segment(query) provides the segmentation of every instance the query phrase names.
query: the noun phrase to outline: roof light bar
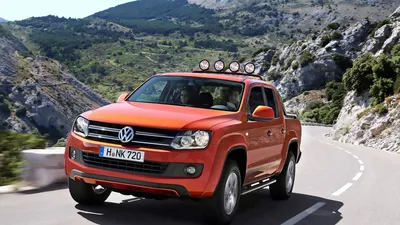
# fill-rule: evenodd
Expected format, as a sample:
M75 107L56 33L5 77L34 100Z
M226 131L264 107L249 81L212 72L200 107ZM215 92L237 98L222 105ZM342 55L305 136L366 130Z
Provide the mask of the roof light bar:
M245 66L245 71L247 74L251 74L254 73L255 69L255 65L252 63L247 63Z
M229 68L231 72L238 72L240 68L240 66L239 62L235 61L233 61L232 63L231 61Z
M204 70L208 70L210 68L210 64L208 60L202 60L199 64L200 69L204 71Z
M220 71L222 71L224 69L225 65L223 61L221 60L219 60L215 62L214 66L215 70Z
M231 73L240 73L240 69L241 65L238 61L232 61L229 65L229 69ZM255 64L250 62L244 65L244 72L246 72L242 74L251 74L255 72ZM221 60L217 60L214 64L214 68L217 72L221 72L223 71L225 67L225 63ZM201 71L206 71L210 69L210 63L208 60L204 59L199 64Z

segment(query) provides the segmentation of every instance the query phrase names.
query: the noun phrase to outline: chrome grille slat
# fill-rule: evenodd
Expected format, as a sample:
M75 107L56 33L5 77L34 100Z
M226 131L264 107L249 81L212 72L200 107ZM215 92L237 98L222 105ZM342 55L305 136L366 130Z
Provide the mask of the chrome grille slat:
M88 136L91 137L99 138L103 139L114 140L118 141L120 140L116 137L113 137L108 135L104 135L89 133Z
M145 144L148 145L146 144L152 145L165 146L169 146L169 144L164 144L160 143L150 142L136 141L130 141L133 143Z
M155 147L164 149L169 148L172 141L178 133L178 131L157 129L155 128L151 128L139 127L131 126L135 131L133 140L128 143L134 146L140 145L139 146ZM121 144L121 143L118 137L119 131L123 128L130 125L116 124L108 123L93 121L89 121L89 130L88 139L99 141L109 142L107 143Z
M175 137L173 136L168 136L160 134L155 133L143 132L137 131L139 132L135 132L135 135L148 136L156 137L165 138L173 139Z

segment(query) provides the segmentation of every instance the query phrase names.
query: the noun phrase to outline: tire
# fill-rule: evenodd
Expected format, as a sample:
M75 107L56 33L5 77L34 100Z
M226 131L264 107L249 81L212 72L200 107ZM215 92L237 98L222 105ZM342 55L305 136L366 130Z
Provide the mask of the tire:
M242 188L241 176L239 168L235 160L228 160L224 167L222 175L218 185L213 196L209 199L205 199L205 205L204 218L206 223L209 224L227 225L231 223L235 215L239 205L241 192ZM230 197L231 201L225 201L225 193ZM225 208L226 203L231 202L230 207ZM232 185L230 190L228 193L228 185ZM224 191L227 190L227 192Z
M276 178L277 182L271 185L270 185L269 189L270 191L270 195L273 200L286 200L290 198L294 186L296 169L296 163L294 154L290 151L288 153L286 162L282 171Z
M68 179L68 185L70 194L73 199L78 203L84 205L100 205L104 203L110 195L111 194L111 190L104 188L104 190L99 191L95 191L95 186L90 184L85 183L82 181L74 181L73 179L69 178Z

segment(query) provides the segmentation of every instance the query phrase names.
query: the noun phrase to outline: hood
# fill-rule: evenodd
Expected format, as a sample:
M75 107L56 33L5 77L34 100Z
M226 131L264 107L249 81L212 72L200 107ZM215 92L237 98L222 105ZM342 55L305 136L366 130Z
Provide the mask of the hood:
M127 125L149 127L164 129L180 130L193 129L199 129L208 130L212 127L218 124L232 120L237 118L237 112L230 112L218 110L207 109L170 105L146 103L130 102L122 102L118 103L114 103L94 110L90 113L84 114L90 120Z

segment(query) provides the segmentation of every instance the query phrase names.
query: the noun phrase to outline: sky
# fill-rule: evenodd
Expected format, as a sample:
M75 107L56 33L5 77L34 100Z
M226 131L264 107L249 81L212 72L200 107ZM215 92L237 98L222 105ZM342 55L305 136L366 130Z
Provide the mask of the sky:
M35 17L51 15L55 15L60 17L73 18L82 18L91 15L95 13L120 4L133 1L134 0L0 0L0 17L5 19L9 21L20 20L35 16Z

